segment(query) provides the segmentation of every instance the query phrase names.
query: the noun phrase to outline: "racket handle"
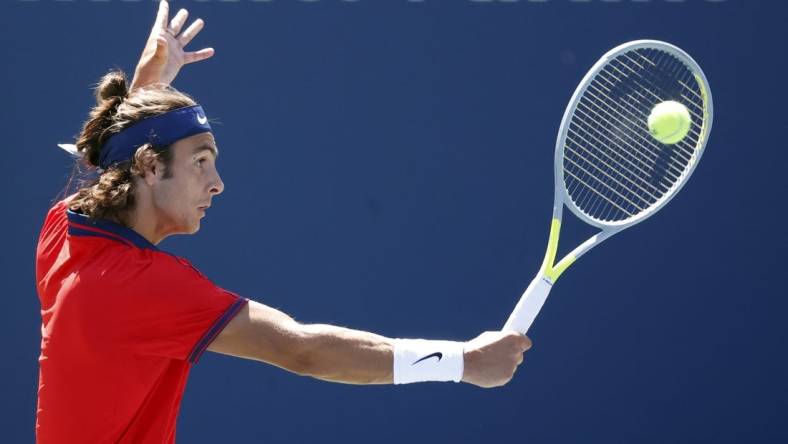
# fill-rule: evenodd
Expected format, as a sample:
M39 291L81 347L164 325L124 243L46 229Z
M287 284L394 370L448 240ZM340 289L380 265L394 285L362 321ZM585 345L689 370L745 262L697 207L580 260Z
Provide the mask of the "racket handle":
M504 331L511 330L517 331L525 335L532 324L547 298L553 285L540 273L536 277L529 285L523 294L503 328Z

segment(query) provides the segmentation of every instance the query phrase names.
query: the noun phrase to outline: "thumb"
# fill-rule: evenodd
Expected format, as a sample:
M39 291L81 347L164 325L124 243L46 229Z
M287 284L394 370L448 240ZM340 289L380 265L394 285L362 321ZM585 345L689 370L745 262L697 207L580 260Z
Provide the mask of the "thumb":
M165 36L159 35L156 39L156 50L154 56L156 58L167 58L168 43Z
M521 335L520 338L520 348L521 346L523 352L529 350L532 346L532 342L529 337L525 335Z

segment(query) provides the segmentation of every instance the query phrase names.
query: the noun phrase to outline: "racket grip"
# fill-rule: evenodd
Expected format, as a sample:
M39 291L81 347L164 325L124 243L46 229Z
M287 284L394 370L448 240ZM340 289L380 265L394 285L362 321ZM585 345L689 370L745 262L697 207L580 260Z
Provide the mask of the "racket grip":
M521 297L503 328L504 331L511 330L517 331L524 335L526 334L542 307L553 285L540 273L529 285Z

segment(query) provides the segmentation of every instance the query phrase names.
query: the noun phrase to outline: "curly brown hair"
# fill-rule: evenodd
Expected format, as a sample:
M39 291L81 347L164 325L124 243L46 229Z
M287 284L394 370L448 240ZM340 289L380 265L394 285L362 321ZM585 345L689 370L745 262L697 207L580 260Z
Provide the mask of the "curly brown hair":
M169 177L169 168L173 155L170 146L156 146L146 144L138 148L131 160L111 167L104 171L98 169L102 146L109 138L142 119L162 114L179 108L197 105L191 97L167 85L155 84L129 92L125 74L118 69L105 74L95 88L97 104L91 111L76 142L77 149L82 155L82 165L89 171L100 171L99 176L83 184L68 204L70 209L86 215L92 219L108 219L128 226L128 217L135 204L134 192L135 186L135 177L145 177L141 166L157 160L163 162L165 169L164 178Z

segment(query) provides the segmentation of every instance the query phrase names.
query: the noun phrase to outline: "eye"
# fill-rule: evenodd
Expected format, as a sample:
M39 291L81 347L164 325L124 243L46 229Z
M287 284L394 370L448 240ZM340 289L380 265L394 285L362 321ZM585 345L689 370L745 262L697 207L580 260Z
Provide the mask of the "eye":
M202 166L208 160L205 158L200 158L196 160L196 163L199 165L197 166Z

